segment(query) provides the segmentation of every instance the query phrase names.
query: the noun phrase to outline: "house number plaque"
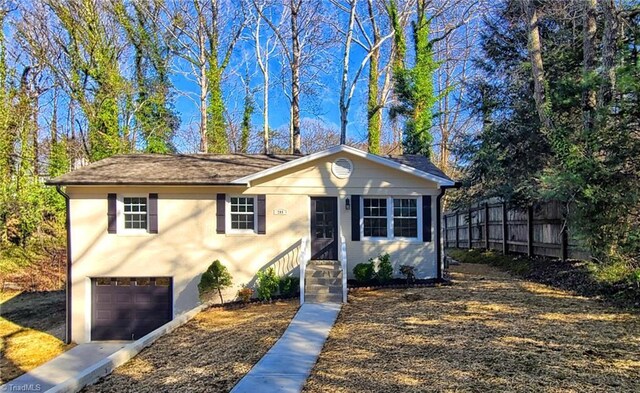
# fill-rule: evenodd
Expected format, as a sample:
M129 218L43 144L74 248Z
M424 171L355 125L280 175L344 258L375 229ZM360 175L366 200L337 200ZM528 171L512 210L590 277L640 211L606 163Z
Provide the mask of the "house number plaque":
M287 215L287 210L285 209L275 209L273 212L274 215Z

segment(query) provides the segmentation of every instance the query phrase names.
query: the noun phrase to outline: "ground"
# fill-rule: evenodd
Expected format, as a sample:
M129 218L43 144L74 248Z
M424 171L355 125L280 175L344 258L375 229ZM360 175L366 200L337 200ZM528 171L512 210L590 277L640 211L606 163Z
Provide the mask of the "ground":
M64 293L60 291L52 291L48 292L0 292L0 351L2 355L0 359L0 384L9 381L51 359L63 352L71 346L64 345L65 310Z
M387 392L436 391L475 392L492 391L529 392L571 392L594 391L636 392L640 390L640 315L606 306L602 303L543 285L520 280L487 265L465 264L452 269L453 286L402 290L394 289L352 293L339 318L305 387L305 392L359 392L366 391Z
M244 376L280 337L297 311L299 303L297 299L261 305L251 305L244 308L224 310L217 308L210 309L199 314L192 320L175 331L163 337L126 364L115 370L113 374L86 388L84 392L148 392L171 391L208 392L228 392L240 378Z

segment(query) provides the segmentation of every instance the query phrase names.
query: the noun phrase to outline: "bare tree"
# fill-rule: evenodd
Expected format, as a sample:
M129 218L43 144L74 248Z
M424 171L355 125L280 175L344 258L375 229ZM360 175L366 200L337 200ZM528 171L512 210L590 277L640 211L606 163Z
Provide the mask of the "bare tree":
M257 0L253 0L255 9L274 33L280 45L282 55L290 71L289 86L289 93L285 92L291 103L290 114L291 152L295 154L301 154L300 113L300 96L305 83L313 83L317 73L313 71L314 64L321 56L320 52L332 41L332 37L328 36L323 28L325 20L322 14L323 10L322 2L318 0L309 1L295 0L280 3L276 2L268 7L257 7ZM279 23L271 18L272 14L266 11L275 7L283 7L288 15L288 24ZM282 13L276 13L280 19Z
M256 2L253 3L257 13L257 17L252 22L254 27L252 32L255 48L255 56L258 66L263 77L263 142L264 146L263 150L264 154L269 154L269 99L270 77L269 63L272 55L277 48L277 44L275 35L268 36L262 29L262 17L259 16L264 12L265 2ZM281 15L281 19L278 25L281 25L283 20L286 16L286 12L283 8Z
M173 28L165 26L166 30L172 33L174 49L177 55L186 62L189 68L186 72L179 68L175 70L196 83L199 88L197 103L199 107L200 117L200 152L207 152L211 150L209 117L213 114L213 121L219 123L224 115L224 108L217 108L216 113L212 114L207 110L211 100L221 101L220 85L222 75L229 63L233 49L244 27L244 19L241 11L228 6L223 16L218 0L194 0L190 2L181 0L174 0L169 4L163 6L166 17L159 19L161 23L173 24ZM222 34L225 20L229 25L226 30L229 34ZM216 144L221 145L221 140L213 140ZM225 125L214 124L217 129ZM221 138L218 130L213 130L219 134L215 136ZM221 37L228 37L225 43ZM218 102L218 106L223 106L222 102Z
M348 123L348 113L355 90L358 81L362 72L373 55L379 55L379 50L382 44L395 35L393 30L386 36L372 40L368 35L357 12L357 6L358 2L355 0L348 0L346 5L334 0L332 3L339 9L349 15L346 31L338 26L337 28L340 33L344 35L345 39L342 63L342 71L339 102L340 116L340 144L346 144L346 131ZM352 79L349 78L349 71L351 60L351 48L352 42L356 42L361 47L366 50L366 54L360 63ZM354 29L357 24L361 38L354 36ZM377 76L375 77L376 89L375 99L377 107L377 86L378 80Z

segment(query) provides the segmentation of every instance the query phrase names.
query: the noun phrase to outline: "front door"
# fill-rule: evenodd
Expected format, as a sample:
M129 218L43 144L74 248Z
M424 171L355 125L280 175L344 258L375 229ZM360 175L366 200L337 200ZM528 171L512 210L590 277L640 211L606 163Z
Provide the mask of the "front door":
M311 197L311 260L338 260L338 241L337 202L337 197Z

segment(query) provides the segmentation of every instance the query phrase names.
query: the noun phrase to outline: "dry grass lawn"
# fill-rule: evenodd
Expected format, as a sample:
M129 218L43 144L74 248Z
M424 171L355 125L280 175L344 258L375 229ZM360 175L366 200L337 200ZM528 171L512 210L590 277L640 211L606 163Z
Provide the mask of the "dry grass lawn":
M608 307L598 302L545 286L516 279L489 266L466 264L454 267L452 274L455 284L449 287L359 292L350 295L350 303L344 307L305 388L305 392L400 392L423 391L460 392L640 392L640 316Z
M203 392L227 392L237 383L280 337L297 311L299 303L297 299L262 305L251 305L245 308L229 310L210 309L199 314L191 321L175 331L163 337L130 361L96 384L85 389L86 392L164 392L168 391Z
M64 322L65 318L64 293L59 291L56 292L0 292L0 354L0 384L7 382L36 367L52 359L71 347L64 344L62 340L64 336Z

